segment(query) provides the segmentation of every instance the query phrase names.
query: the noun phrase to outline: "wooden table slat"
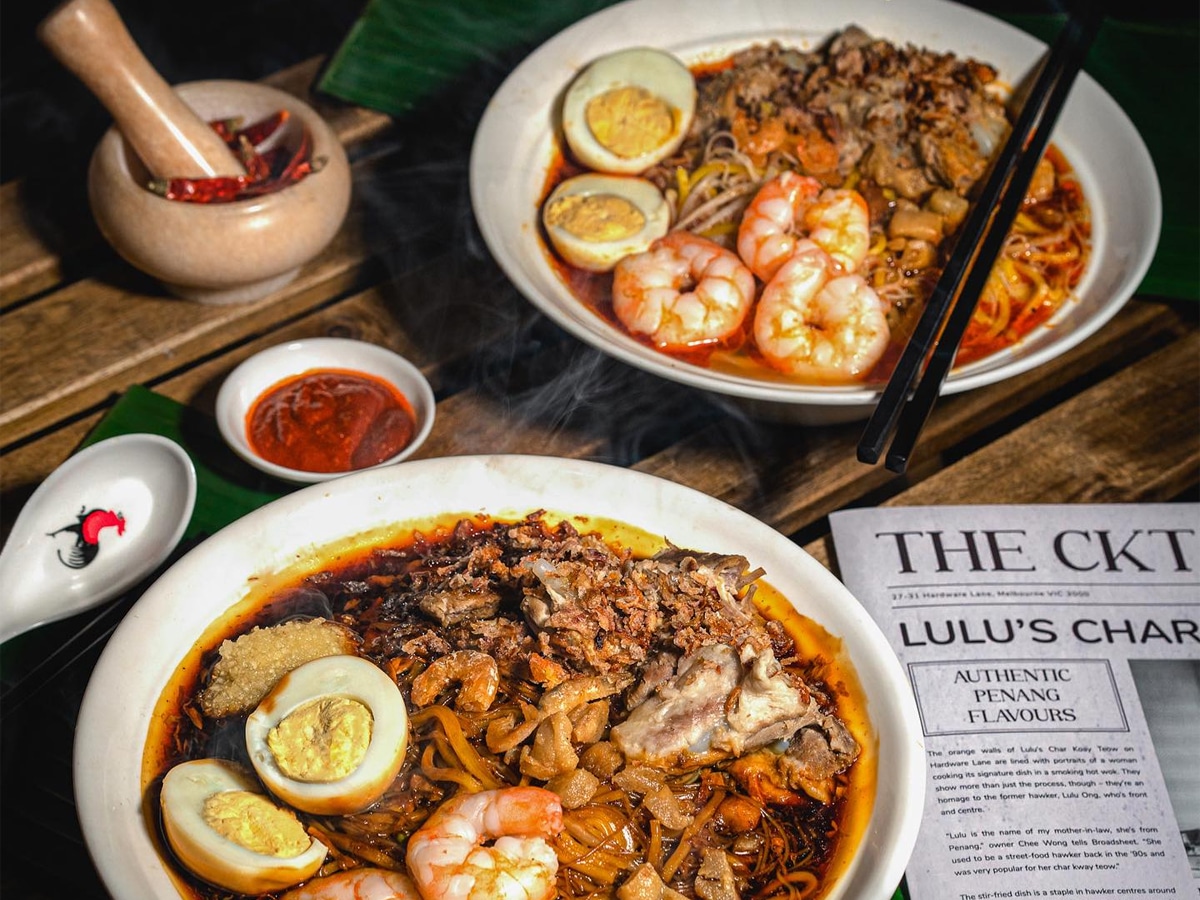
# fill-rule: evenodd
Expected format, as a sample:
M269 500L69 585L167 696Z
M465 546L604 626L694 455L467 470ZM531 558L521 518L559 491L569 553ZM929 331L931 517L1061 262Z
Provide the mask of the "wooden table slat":
M1200 418L1196 413L1200 392L1200 334L1193 332L1051 409L881 504L885 506L1170 502L1195 489L1200 468ZM828 567L836 568L831 541L826 533L804 545L804 549Z
M1200 396L1200 335L1193 333L1144 358L985 446L883 505L915 505L941 503L1106 503L1171 501L1194 482L1200 463L1200 419L1197 415L1197 400Z

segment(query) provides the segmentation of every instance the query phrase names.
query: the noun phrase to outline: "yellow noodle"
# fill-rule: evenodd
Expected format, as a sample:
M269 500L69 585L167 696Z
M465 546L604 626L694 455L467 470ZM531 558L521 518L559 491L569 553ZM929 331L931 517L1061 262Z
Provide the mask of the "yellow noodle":
M625 791L614 788L609 790L597 792L591 799L592 804L605 804L627 799L627 795Z
M604 864L607 854L596 853L594 848L582 844L571 834L564 832L555 837L555 850L561 864L581 872L596 880L602 881L613 874L612 869L617 865L610 857L609 862L613 864L606 868Z
M724 221L697 232L704 236L714 240L723 236L736 233L738 227L738 223L733 221Z
M620 871L620 867L614 864L606 868L601 864L571 860L564 860L560 858L560 867L572 870L584 876L593 882L603 885L611 885L615 882L617 875Z
M1031 296L1026 302L1026 309L1035 308L1047 299L1050 293L1050 287L1042 273L1036 266L1024 265L1019 268L1033 288Z
M405 871L405 864L403 860L403 855L397 844L394 849L399 858L393 856L385 850L379 849L365 842L358 840L341 832L321 830L322 840L327 846L331 845L343 852L360 858L380 867L398 871Z
M564 827L578 839L585 842L597 843L609 840L614 834L618 834L631 826L628 818L612 807L598 805L593 803L579 810L568 811L564 816Z
M1001 334L1008 325L1011 317L1011 295L1009 291L997 292L996 300L992 311L991 322L986 336L986 340L992 340Z
M804 900L814 894L818 885L818 879L814 873L805 870L801 870L783 874L775 879L759 893L758 897L773 897L782 895L774 893L778 888L786 891L786 897L790 900Z
M656 871L661 871L663 855L661 824L656 820L651 820L650 825L650 838L646 856L647 860Z
M424 775L432 781L439 782L448 781L459 785L469 792L476 792L482 789L483 785L475 778L469 774L458 769L438 766L434 761L435 749L432 745L428 745L422 753L421 770Z
M471 744L463 732L459 718L454 711L443 705L432 705L413 714L410 718L414 728L419 728L430 719L434 719L441 727L460 764L486 788L493 789L501 787L501 781L495 777L487 763Z
M1080 258L1080 248L1076 245L1061 251L1047 251L1039 250L1031 254L1031 259L1035 259L1037 262L1049 265L1064 265Z
M1047 230L1028 214L1021 212L1015 217L1013 226L1014 230L1037 233L1041 233Z
M711 174L720 173L726 176L734 175L743 176L748 174L744 165L723 160L718 160L701 164L690 176L690 183L694 184Z
M681 166L676 166L675 173L678 193L677 204L681 207L689 192L691 181L685 168Z

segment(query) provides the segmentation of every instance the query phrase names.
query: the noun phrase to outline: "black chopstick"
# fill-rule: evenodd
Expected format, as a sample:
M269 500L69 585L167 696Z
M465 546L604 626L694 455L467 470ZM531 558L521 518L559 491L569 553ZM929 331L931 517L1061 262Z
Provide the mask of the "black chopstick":
M860 462L876 463L890 434L897 432L885 464L890 471L903 472L918 436L939 393L993 263L1012 224L1063 105L1103 20L1103 4L1084 3L1080 15L1069 15L1054 44L1043 58L1041 69L1008 138L966 220L950 258L861 436L857 451ZM921 382L910 401L909 394L927 356L931 358ZM946 319L954 298L954 312Z

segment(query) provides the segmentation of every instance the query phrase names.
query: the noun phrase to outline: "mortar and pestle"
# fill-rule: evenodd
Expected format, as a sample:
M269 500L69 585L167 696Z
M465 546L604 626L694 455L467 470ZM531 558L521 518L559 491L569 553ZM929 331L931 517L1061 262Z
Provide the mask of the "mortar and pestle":
M162 282L173 295L209 304L242 303L260 299L293 281L302 266L323 250L337 233L348 210L351 186L350 168L343 148L328 124L306 103L283 91L259 83L228 80L199 81L170 86L140 52L110 0L70 0L53 10L39 25L38 36L48 49L94 93L115 120L93 152L88 172L88 201L101 234L127 262ZM307 128L315 171L277 191L227 202L199 203L169 199L149 189L150 182L182 178L199 179L247 174L242 162L209 122L236 119L248 124L261 121L283 110L288 117L267 143L296 148Z

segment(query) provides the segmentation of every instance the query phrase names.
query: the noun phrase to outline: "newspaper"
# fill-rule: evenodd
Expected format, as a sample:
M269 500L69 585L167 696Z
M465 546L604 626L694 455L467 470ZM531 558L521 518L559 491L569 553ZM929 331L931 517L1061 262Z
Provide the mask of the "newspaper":
M1200 504L882 507L838 512L830 516L838 573L883 629L910 679L926 741L928 760L925 808L906 882L912 900L992 900L996 898L1197 897L1200 884Z

